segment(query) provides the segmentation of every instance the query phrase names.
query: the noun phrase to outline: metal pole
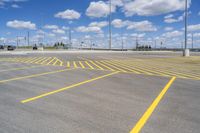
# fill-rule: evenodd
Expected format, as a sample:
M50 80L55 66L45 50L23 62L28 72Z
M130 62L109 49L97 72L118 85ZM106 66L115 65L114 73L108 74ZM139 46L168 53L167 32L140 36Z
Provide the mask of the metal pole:
M187 37L187 31L188 19L187 21L188 17L188 5L187 7L188 2L189 1L185 0L185 47L183 52L183 56L189 56L189 50L187 44L188 43L187 40L188 42Z
M109 7L110 8L109 15L109 48L111 51L112 45L112 35L111 22L111 11L112 13L111 8L111 3L112 5L111 1L112 0L110 0Z
M194 49L194 37L192 32L192 49Z
M29 42L29 30L27 34L27 37L28 47L30 43Z

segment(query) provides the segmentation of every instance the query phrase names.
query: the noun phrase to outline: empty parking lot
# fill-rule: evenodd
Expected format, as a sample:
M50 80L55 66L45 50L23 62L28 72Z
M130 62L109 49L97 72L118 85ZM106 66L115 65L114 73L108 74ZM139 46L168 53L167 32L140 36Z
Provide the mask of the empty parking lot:
M150 52L146 53L134 52L67 52L22 53L12 54L8 53L0 55L0 119L0 132L77 132L86 133L90 132L109 133L126 133L130 132L161 133L175 132L182 133L198 133L200 129L199 127L200 119L199 115L200 107L200 101L199 97L200 91L200 57L197 53L194 57L185 58L181 57L180 53L162 52Z

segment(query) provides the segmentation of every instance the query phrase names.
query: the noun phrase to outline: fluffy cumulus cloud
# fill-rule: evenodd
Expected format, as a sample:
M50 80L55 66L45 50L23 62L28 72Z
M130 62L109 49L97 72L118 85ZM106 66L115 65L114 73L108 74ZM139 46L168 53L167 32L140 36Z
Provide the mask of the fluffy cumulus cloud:
M165 27L164 30L167 31L171 31L175 28L171 27Z
M88 25L91 27L98 27L102 28L108 25L108 22L106 21L102 21L100 22L92 22Z
M65 34L65 31L61 29L57 28L59 29L53 29L52 32L56 34Z
M60 28L56 25L46 25L42 28L53 30L53 29L57 29Z
M170 14L164 17L164 22L167 23L171 23L180 22L184 20L184 16L183 15L178 17L179 18L174 18L176 17L172 14Z
M91 2L89 6L86 11L86 15L93 18L97 18L104 17L108 16L110 12L110 8L108 0L107 2L102 1L98 1L96 2ZM112 13L115 12L117 7L119 7L123 6L123 4L122 0L113 0L111 6L111 11Z
M125 2L123 8L125 15L128 16L138 15L143 16L151 16L163 14L172 12L176 11L180 11L184 10L185 6L185 0L133 0L124 0ZM190 5L191 4L191 0L189 0L188 4Z
M169 38L179 37L183 35L184 33L181 31L180 31L174 30L176 31L168 32L163 34L162 37Z
M36 28L36 24L33 23L29 21L25 21L15 20L13 21L8 21L6 25L7 25L7 27L18 29L24 29L35 30Z
M197 25L189 25L188 27L188 31L199 31L200 29L200 24L195 24Z
M87 26L89 27L83 26L78 26L80 27L76 28L76 31L79 32L91 32L98 33L102 33L102 29L99 27L95 27L97 26L93 27Z
M8 5L12 4L11 6L11 7L15 8L19 8L20 6L16 4L14 4L11 3L19 3L29 1L27 0L0 0L0 8L2 8L7 5Z
M127 20L124 21L120 19L116 19L112 21L112 25L116 28L120 28L125 27L129 30L132 30L146 32L157 31L156 25L155 27L152 23L153 22L148 21L148 20L136 22Z
M147 34L143 33L139 33L141 34L135 33L134 33L130 35L132 36L130 37L136 37L141 38L145 36Z
M132 22L128 25L127 29L130 30L140 31L145 32L157 31L157 28L149 21L145 20L145 21L136 22Z
M102 21L98 22L92 22L87 26L80 26L77 28L76 29L77 32L87 32L100 33L98 34L102 33L103 33L103 32L102 28L107 26L108 24L108 22L106 21Z
M79 19L81 16L82 15L78 12L74 10L71 10L67 9L67 10L60 12L56 13L58 14L53 15L58 18L65 19L73 20L74 19Z

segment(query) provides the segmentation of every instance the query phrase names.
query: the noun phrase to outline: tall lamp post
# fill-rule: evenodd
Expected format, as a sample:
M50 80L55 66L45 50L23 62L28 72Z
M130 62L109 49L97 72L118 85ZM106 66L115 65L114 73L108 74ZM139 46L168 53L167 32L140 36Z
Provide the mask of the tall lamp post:
M185 47L183 51L183 56L187 57L190 56L190 50L188 49L187 42L188 44L187 40L188 42L187 37L187 31L188 19L187 21L188 17L188 0L185 0Z
M112 35L111 22L111 11L112 13L111 7L111 3L112 5L111 0L109 0L109 48L111 51L112 45Z

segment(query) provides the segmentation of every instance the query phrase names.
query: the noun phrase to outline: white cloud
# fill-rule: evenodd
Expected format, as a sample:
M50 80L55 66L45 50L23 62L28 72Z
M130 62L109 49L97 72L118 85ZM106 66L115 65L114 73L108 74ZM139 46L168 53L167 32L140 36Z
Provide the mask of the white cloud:
M65 34L65 31L61 29L55 29L51 31L54 33L57 34Z
M76 31L81 32L89 32L102 33L102 31L100 27L91 27L79 26L80 27L76 28Z
M58 14L53 15L58 18L67 19L73 20L74 19L79 19L81 16L82 15L78 12L74 10L71 10L67 9L67 10L60 12L56 13Z
M56 25L46 25L42 28L48 29L52 29L51 30L60 28Z
M200 12L198 14L200 17Z
M20 8L20 6L16 4L12 4L11 7L14 8Z
M25 21L15 20L13 21L8 21L6 25L7 25L7 27L18 29L26 29L35 30L36 28L36 24L33 23L29 21Z
M109 15L110 11L109 3L107 2L102 1L99 1L95 2L91 2L89 6L86 11L86 15L93 18L96 17L96 18L105 17ZM114 0L112 3L111 8L111 12L115 12L117 7L118 6L122 6L123 4L121 0Z
M165 29L163 30L167 31L171 31L175 28L171 27L165 27Z
M140 15L141 16L151 16L163 14L172 12L177 11L183 11L185 8L185 0L149 0L133 0L135 1L129 0L123 0L125 1L123 9L126 16ZM188 5L192 4L191 3L191 0L189 0Z
M89 6L86 11L86 15L90 17L98 17L96 18L102 17L106 17L109 13L109 7L107 3L106 5L106 3L102 1L97 1L99 2L91 2Z
M196 31L200 30L200 24L195 24L197 25L188 25L188 31Z
M102 28L108 25L108 22L106 21L102 21L100 22L92 22L88 25L91 27L98 27Z
M127 29L129 30L133 30L132 29L137 31L148 32L153 31L157 31L157 28L150 22L146 20L144 21L136 22L132 22L128 25Z
M120 19L115 19L112 21L112 25L116 28L121 28L126 26L130 23L132 22L128 21L123 21Z
M183 15L178 17L179 18L174 18L174 15L172 14L170 14L164 17L164 22L167 23L171 23L180 22L184 20L184 16Z
M133 37L136 37L141 38L145 36L147 34L143 33L139 34L138 33L134 33L130 35Z
M172 38L182 36L184 34L182 33L184 32L180 31L175 30L177 31L168 32L163 34L162 37L168 38Z
M196 37L200 37L200 33L194 33L193 36Z

